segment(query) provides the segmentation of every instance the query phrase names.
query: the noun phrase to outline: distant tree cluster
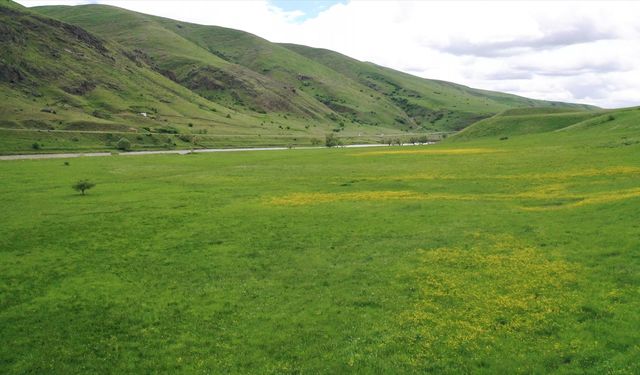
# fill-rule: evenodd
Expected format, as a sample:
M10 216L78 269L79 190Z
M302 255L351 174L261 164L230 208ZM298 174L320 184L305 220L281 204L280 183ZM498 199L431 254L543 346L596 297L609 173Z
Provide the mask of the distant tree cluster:
M409 143L416 144L425 144L430 142L430 141L427 135L421 135L423 136L416 137L412 137L409 139Z
M328 147L337 147L342 145L343 144L341 140L336 136L332 133L326 135L325 140L325 146Z
M396 145L401 146L403 143L401 139L399 138L385 138L383 141L383 143L389 145L389 146Z

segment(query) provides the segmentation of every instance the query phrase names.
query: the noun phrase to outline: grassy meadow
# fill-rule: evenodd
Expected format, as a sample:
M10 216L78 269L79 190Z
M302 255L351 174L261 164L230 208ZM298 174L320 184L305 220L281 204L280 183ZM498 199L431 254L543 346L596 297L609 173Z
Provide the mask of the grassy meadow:
M631 374L640 372L640 141L637 124L639 110L629 110L606 122L586 121L573 129L530 135L512 135L502 142L495 135L467 142L451 140L438 145L360 149L335 149L68 159L0 162L0 276L0 372L6 374L35 373L451 373L492 373ZM85 197L73 191L70 185L84 177L98 184Z

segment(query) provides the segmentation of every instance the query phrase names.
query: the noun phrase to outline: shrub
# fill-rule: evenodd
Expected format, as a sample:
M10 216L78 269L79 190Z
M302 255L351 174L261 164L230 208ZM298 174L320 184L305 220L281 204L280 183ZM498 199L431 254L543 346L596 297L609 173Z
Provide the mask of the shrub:
M156 132L164 134L177 134L179 133L178 129L168 125L163 127L154 129Z
M131 142L126 138L121 138L116 144L116 148L123 151L129 151L131 148Z
M342 143L339 138L334 135L336 134L331 133L329 134L327 134L325 138L325 146L328 147L336 147L341 145Z
M85 191L89 190L95 186L95 184L87 180L81 180L72 185L73 189L79 192L83 195L85 195Z
M39 143L35 142L31 145L31 148L35 150L39 150L41 147L41 145Z
M189 135L182 134L177 137L182 141L188 143L192 143L194 138L193 136Z

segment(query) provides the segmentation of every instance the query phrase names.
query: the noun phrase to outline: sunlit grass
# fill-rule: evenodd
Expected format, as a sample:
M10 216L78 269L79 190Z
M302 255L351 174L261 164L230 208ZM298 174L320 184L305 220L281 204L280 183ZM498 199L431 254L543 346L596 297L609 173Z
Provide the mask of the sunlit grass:
M640 210L640 145L619 142L638 133L630 124L624 131L597 128L563 135L514 137L507 142L487 138L463 146L459 143L386 149L389 153L357 158L350 149L291 150L263 152L68 159L1 162L0 283L0 372L5 373L456 373L638 373L640 310ZM70 186L82 178L97 184L85 197L74 192ZM455 151L466 148L497 151L465 154Z

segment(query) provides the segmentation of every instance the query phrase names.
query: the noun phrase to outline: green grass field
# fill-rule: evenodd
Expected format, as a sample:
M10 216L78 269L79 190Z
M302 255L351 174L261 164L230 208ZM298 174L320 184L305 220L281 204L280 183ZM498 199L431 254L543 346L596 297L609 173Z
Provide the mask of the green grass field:
M0 161L1 197L0 248L0 373L426 373L491 373L632 374L640 372L640 127L640 109L616 112L614 120L591 119L563 130L529 135L513 135L501 142L495 134L472 141L450 141L434 146L362 149L337 149L70 159L67 167L62 160ZM98 184L85 197L73 191L70 185L84 177Z

